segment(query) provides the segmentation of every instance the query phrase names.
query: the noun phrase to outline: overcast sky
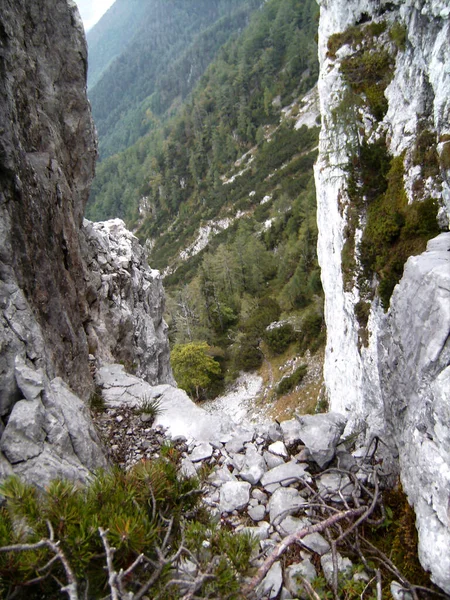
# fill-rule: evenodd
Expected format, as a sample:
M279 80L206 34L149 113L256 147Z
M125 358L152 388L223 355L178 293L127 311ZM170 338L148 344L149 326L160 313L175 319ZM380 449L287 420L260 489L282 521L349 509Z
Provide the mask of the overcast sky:
M116 0L75 0L78 6L86 31L88 31L101 17L114 2Z

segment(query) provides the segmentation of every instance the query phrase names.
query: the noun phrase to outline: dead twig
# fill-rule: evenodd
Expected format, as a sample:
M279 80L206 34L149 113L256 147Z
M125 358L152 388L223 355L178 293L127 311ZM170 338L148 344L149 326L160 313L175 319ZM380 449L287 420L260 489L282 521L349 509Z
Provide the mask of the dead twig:
M305 528L288 536L281 542L277 545L258 570L256 574L247 585L244 586L242 592L244 596L248 596L253 589L257 587L277 559L280 558L289 547L311 533L321 532L345 519L351 519L366 512L367 507L362 507L345 511L336 514L319 523Z

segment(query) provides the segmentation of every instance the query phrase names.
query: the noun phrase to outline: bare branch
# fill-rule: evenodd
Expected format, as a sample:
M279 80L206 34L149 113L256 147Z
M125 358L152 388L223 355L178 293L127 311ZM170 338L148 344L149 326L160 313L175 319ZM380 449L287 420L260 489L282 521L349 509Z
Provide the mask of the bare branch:
M323 531L341 521L345 519L350 519L360 515L367 511L367 507L361 507L355 509L344 511L336 514L323 521L311 526L305 528L288 536L277 545L258 570L257 573L243 589L244 596L249 594L262 580L276 560L281 557L288 548L293 544L299 541L309 534Z
M117 585L117 574L114 569L113 560L113 556L115 549L110 546L107 536L108 530L105 531L101 526L98 530L104 546L106 554L106 558L108 575L108 582L111 592L111 600L120 600L119 591Z

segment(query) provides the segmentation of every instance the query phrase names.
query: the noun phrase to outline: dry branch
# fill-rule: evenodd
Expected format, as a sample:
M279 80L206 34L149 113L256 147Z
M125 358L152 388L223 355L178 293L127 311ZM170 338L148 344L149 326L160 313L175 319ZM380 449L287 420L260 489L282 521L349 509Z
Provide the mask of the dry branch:
M366 506L340 512L330 517L323 521L305 528L288 536L277 545L258 570L256 574L247 585L245 585L242 591L244 596L248 596L259 584L277 559L281 557L288 548L308 535L314 533L319 533L345 519L350 519L363 514L368 510Z

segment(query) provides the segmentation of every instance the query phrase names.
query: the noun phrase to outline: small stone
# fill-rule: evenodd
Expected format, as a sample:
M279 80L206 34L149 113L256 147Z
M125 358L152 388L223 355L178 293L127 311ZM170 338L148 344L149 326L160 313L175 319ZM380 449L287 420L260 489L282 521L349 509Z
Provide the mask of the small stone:
M348 475L336 472L332 472L328 473L325 473L317 479L317 484L319 492L322 498L326 499L330 499L335 502L343 502L343 499L350 498L354 490L354 486Z
M286 488L280 487L275 491L270 499L269 504L270 520L271 524L276 524L280 518L282 519L291 514L298 512L306 503L295 488Z
M321 557L321 564L324 575L326 580L329 585L331 585L333 580L333 561L332 552L325 554ZM346 578L350 577L352 568L352 562L347 557L343 557L337 552L337 559L338 571L342 576Z
M284 459L280 456L275 455L267 451L263 452L263 456L266 462L267 466L269 470L274 468L280 465L280 464L284 464Z
M207 442L202 442L204 443L197 444L192 452L190 456L192 462L196 462L200 461L205 460L211 457L213 453L213 447Z
M285 574L285 581L287 589L290 591L295 598L302 597L302 593L304 592L304 587L301 581L301 577L311 582L317 577L317 573L313 564L307 559L299 563L287 567Z
M412 594L399 583L396 581L392 581L390 588L392 596L394 600L413 600Z
M256 591L257 598L264 598L273 599L277 597L281 589L283 581L281 562L275 562L272 566L263 580L257 588Z
M281 520L277 528L281 535L285 536L290 535L310 526L311 522L305 518L299 518L288 515L285 519Z
M271 424L268 430L268 435L270 439L272 442L281 441L283 438L283 433L282 433L280 425L276 423L272 423L274 424Z
M256 538L260 540L268 540L270 527L269 523L263 521L258 524L258 527L245 527L242 531L252 534Z
M267 503L268 498L267 494L261 490L260 490L256 488L254 490L253 488L251 493L252 497L263 503Z
M330 551L330 544L321 534L316 532L308 535L303 538L301 542L304 546L313 552L321 556L325 554Z
M265 507L262 505L256 505L258 506L253 506L249 507L247 512L249 516L253 521L257 522L261 521L264 517L266 512Z
M115 416L117 417L115 418L116 422L120 424L124 419L125 418L121 415L117 415L119 416Z
M272 492L281 484L283 486L287 486L298 481L304 480L308 481L312 480L310 476L305 470L309 467L305 464L302 464L290 461L268 471L262 476L261 481L262 485L267 491Z
M277 441L268 446L268 451L271 453L275 455L285 457L287 458L289 456L285 445L282 441Z

